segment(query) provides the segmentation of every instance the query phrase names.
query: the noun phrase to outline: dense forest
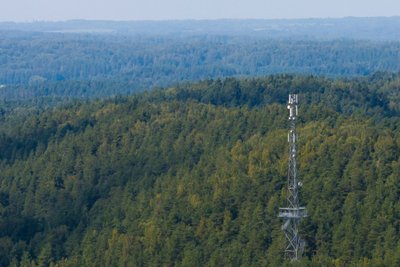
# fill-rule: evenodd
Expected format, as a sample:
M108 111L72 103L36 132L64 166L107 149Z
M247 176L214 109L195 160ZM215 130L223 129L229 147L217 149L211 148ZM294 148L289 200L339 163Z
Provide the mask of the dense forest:
M294 73L321 75L332 77L350 77L371 75L377 71L385 71L396 72L400 71L400 43L396 41L376 41L343 39L327 40L318 40L311 38L297 39L281 38L210 35L146 35L55 33L3 31L0 41L0 99L9 99L35 98L40 96L77 98L86 97L100 97L132 93L155 87L163 87L183 82L226 77L250 77L281 73Z
M0 266L280 266L289 265L283 257L284 238L277 215L279 206L285 205L285 188L287 165L287 117L286 102L288 93L298 93L300 98L299 145L299 173L304 184L301 199L311 215L302 223L303 234L307 243L305 256L299 266L400 266L400 182L399 178L400 168L400 75L378 73L367 77L334 79L311 76L279 75L247 79L230 78L183 84L130 96L119 96L109 99L74 102L47 108L35 103L15 104L6 101L0 114Z

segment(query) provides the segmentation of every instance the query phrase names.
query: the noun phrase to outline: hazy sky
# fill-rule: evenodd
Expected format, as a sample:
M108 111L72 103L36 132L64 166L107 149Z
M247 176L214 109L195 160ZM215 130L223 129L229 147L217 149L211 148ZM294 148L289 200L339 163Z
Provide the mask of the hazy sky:
M207 19L230 18L263 18L267 19L280 18L299 18L361 16L400 16L400 0L273 0L154 0L34 0L0 0L0 21L23 21L83 19L128 20L147 20L182 19Z

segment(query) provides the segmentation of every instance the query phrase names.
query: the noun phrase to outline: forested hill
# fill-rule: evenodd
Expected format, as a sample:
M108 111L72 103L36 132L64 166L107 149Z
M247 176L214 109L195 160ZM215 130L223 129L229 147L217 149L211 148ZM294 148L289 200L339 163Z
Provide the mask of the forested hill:
M233 79L206 81L132 96L65 105L41 111L31 107L10 109L0 114L0 266L7 266L114 266L282 266L284 239L277 213L279 206L285 205L285 190L287 163L287 119L286 100L288 92L299 93L300 102L299 141L299 172L303 183L301 199L311 215L303 222L303 235L307 241L306 254L300 265L317 266L400 266L400 223L399 186L400 160L399 77L379 75L363 79L335 80L305 76L278 75L257 79Z
M31 99L40 96L81 98L86 97L100 97L131 93L155 87L163 87L187 81L228 77L253 77L279 73L295 73L321 75L332 77L348 77L367 76L379 71L396 72L400 71L400 41L388 41L345 39L336 39L324 40L312 38L273 38L267 35L261 37L238 35L229 36L200 34L196 35L138 35L71 33L47 33L5 31L1 33L0 46L0 99ZM396 39L400 32L393 31Z

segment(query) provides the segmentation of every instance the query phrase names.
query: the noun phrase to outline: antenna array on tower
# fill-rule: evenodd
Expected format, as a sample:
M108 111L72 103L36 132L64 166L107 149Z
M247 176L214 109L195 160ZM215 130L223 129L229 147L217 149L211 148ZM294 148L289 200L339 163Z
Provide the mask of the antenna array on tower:
M297 175L297 166L296 157L297 153L296 148L296 122L298 114L298 94L290 94L287 107L289 111L289 131L288 135L289 151L288 174L287 205L285 208L280 208L279 217L284 219L285 221L282 227L286 237L286 241L285 254L291 261L295 261L301 258L304 249L305 243L299 236L299 225L302 218L307 217L307 212L305 207L299 207L299 189L302 185Z

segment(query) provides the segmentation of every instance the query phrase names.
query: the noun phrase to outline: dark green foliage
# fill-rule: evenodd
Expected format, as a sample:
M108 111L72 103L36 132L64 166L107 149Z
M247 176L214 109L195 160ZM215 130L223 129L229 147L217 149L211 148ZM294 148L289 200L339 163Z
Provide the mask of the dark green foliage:
M81 103L73 103L40 111L33 106L5 108L0 120L0 267L12 264L51 266L285 266L282 251L284 240L277 214L279 206L284 205L287 162L287 119L286 100L288 92L299 92L301 120L299 126L300 175L304 183L301 196L311 215L303 223L303 235L307 241L306 256L298 266L396 266L400 263L399 204L400 143L397 93L398 75L377 75L373 77L348 80L332 80L307 76L278 75L257 79L231 79L207 81L131 96Z

